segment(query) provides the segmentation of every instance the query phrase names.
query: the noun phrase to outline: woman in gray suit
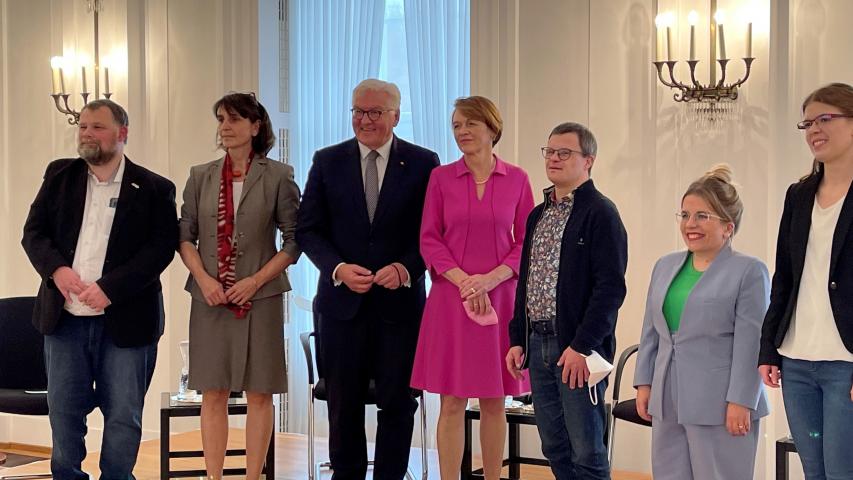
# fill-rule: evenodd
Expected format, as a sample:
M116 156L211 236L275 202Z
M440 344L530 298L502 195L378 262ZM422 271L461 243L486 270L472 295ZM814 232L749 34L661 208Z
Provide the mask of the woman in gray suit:
M217 138L226 155L218 160L193 167L183 193L184 202L181 208L179 254L191 273L185 288L191 293L189 387L203 392L201 425L205 462L209 478L221 478L228 434L227 402L230 391L246 391L248 410L246 429L247 479L259 479L273 425L272 394L286 391L282 294L291 289L284 269L296 261L300 253L295 242L294 235L299 196L292 167L265 157L275 140L267 112L252 94L231 93L218 100L212 108L218 122ZM282 249L276 249L276 229L281 232Z
M766 266L759 260L731 250L731 239L738 229L744 207L732 182L730 166L721 163L690 185L682 199L681 211L676 214L687 250L663 256L655 265L649 288L634 384L638 388L637 411L640 416L652 422L652 459L654 480L727 480L752 478L758 439L759 419L769 413L760 378L756 371L761 324L769 301L769 280Z

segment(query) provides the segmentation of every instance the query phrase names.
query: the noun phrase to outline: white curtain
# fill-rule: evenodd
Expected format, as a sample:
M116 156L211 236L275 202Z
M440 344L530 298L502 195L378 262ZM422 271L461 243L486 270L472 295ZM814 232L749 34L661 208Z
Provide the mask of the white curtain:
M403 0L404 4L408 68L414 142L437 152L443 165L457 160L460 155L450 127L453 100L470 94L470 11L469 0ZM427 413L427 444L435 449L435 433L440 404L438 396L429 393L425 396ZM420 428L418 415L415 431Z
M415 143L436 151L444 164L455 161L460 155L452 135L450 124L453 100L470 94L470 0L404 0L408 69Z
M381 50L385 0L294 0L292 4L291 63L293 122L291 127L292 157L297 183L304 189L314 150L337 143L353 136L350 119L351 92L360 80L378 75ZM290 320L288 338L289 361L288 431L307 433L307 373L299 339L299 333L314 330L310 304L316 290L318 272L304 255L295 267L289 270L293 289L289 306ZM318 435L327 435L327 412L323 403L316 412Z

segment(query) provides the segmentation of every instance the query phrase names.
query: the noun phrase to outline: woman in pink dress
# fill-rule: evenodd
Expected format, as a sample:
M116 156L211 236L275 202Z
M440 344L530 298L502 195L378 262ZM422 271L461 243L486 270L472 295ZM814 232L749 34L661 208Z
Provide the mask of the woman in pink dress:
M442 479L458 479L463 451L464 413L468 398L478 398L481 412L480 436L485 479L499 479L506 431L504 396L529 393L529 382L514 379L503 366L509 346L508 326L513 310L518 270L527 216L534 206L528 175L519 167L506 163L492 152L501 135L502 121L496 106L487 98L474 96L457 99L452 117L453 135L463 155L459 161L434 169L429 182L422 220L420 250L431 276L432 284L422 320L412 377L412 387L442 395L437 431L440 470Z

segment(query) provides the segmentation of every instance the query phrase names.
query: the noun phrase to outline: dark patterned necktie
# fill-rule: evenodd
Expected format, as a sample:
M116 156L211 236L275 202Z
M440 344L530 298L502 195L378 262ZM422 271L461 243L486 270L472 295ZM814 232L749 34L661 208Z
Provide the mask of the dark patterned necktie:
M378 200L379 190L379 183L377 163L378 152L372 149L366 157L366 166L364 180L364 186L365 196L368 214L371 223L372 223Z

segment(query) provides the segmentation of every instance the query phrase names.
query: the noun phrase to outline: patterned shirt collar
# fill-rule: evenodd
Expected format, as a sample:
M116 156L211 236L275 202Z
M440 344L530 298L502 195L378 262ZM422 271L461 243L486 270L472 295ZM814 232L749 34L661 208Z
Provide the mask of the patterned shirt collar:
M546 207L549 207L556 204L565 205L573 201L576 189L567 195L564 196L558 200L556 194L556 188L553 186L546 188L543 192L545 197Z

